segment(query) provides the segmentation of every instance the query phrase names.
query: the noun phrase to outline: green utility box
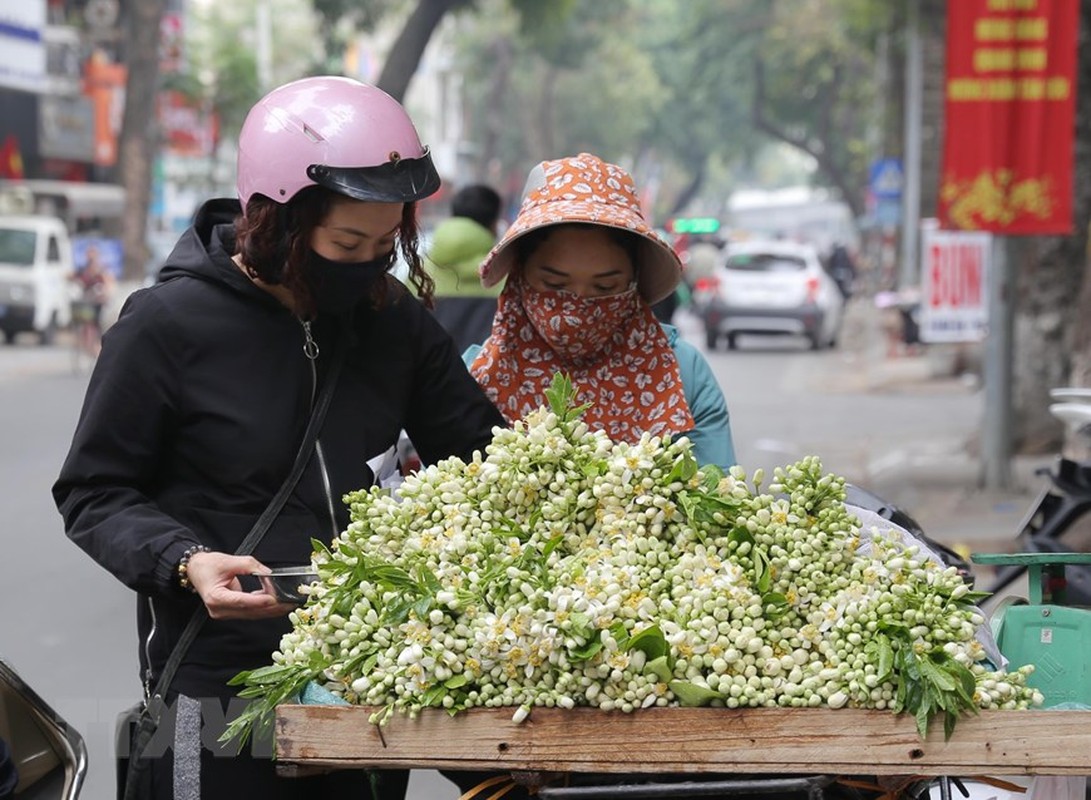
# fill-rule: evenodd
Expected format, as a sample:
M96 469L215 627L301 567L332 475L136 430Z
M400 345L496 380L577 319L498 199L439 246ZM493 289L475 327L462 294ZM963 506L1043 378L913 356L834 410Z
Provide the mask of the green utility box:
M1026 566L1029 584L1026 602L1019 601L1004 605L993 615L992 626L1000 651L1010 661L1009 670L1033 663L1035 670L1026 683L1042 692L1045 699L1044 708L1072 702L1091 706L1091 609L1065 605L1065 564L1091 564L1091 553L1020 553L1016 554L972 554L971 559L976 563L1003 566Z

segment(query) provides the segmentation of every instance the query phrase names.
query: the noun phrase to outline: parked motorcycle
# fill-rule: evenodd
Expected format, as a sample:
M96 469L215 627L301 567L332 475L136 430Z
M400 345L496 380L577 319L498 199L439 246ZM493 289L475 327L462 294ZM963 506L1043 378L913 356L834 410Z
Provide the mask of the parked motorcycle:
M1063 536L1079 520L1091 510L1091 461L1082 461L1059 456L1053 465L1037 472L1048 480L1020 523L1017 539L1024 553L1072 551L1072 546L1061 541ZM1052 403L1049 411L1079 435L1091 436L1091 389L1064 387L1051 390ZM1066 593L1072 605L1091 605L1091 569L1073 565L1066 570ZM1025 573L1025 567L1007 567L998 571L994 578L984 589L1000 599L1013 583Z
M87 749L80 733L51 708L20 676L10 664L0 657L0 798L15 797L19 800L77 800L87 771Z

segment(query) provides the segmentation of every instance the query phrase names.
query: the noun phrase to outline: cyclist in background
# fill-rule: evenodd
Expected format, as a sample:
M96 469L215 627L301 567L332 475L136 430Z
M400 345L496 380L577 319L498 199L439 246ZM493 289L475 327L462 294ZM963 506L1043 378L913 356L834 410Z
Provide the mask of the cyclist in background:
M73 316L76 323L77 346L93 357L97 357L100 346L102 330L101 320L103 307L112 299L115 283L113 276L104 265L98 249L92 245L87 248L85 266L72 275L72 280L76 282L80 289L80 297L73 307Z

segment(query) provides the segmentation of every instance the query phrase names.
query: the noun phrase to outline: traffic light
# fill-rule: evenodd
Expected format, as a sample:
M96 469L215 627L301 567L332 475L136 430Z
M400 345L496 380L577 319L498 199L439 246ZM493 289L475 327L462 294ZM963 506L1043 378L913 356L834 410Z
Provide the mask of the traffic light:
M668 225L669 230L673 233L682 234L709 234L717 232L720 228L720 222L717 218L709 217L694 217L692 218L675 218L670 221Z

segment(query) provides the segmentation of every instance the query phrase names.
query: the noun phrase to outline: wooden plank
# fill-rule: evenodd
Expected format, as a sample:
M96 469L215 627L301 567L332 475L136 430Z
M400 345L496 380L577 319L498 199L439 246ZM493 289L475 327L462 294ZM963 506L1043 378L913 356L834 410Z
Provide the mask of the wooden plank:
M441 710L426 710L413 719L397 714L381 730L368 722L373 707L284 705L277 709L277 759L292 764L336 767L480 769L490 770L594 773L732 773L918 775L1026 774L1091 775L1091 711L989 711L960 719L951 741L944 742L942 723L936 720L926 740L919 739L913 719L878 710L654 708L628 714L583 708L569 710L538 708L521 725L511 722L512 709L472 709L453 718Z

